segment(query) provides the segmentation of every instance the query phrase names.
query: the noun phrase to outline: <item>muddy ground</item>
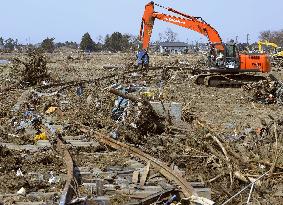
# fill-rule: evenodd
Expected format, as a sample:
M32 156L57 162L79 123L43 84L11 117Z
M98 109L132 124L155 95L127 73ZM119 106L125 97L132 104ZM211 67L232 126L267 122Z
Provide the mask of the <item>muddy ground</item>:
M203 56L195 54L164 56L155 54L151 54L151 67L177 67L166 72L159 70L150 71L145 77L135 77L125 73L133 68L136 57L132 54L109 54L101 53L85 54L68 50L46 55L47 63L48 79L43 79L48 86L44 86L40 81L36 90L42 93L58 92L58 95L41 99L35 103L37 112L44 113L49 106L58 106L61 112L54 113L53 117L57 124L71 124L65 131L67 135L78 135L82 133L75 125L83 125L104 133L110 133L118 126L111 118L111 112L116 96L108 92L107 88L115 83L126 86L132 83L139 83L144 80L148 86L156 90L162 81L162 92L154 101L171 102L178 102L182 104L182 123L172 124L165 120L166 128L163 134L141 133L129 126L130 122L119 124L119 140L132 144L170 165L176 165L180 170L185 171L185 178L189 181L203 182L208 187L212 189L212 199L218 204L228 199L258 177L266 173L268 174L258 181L251 197L252 204L283 204L283 185L282 181L283 161L282 148L283 114L282 105L276 103L272 104L265 104L254 101L252 96L242 88L215 88L195 85L193 75L195 70L203 67ZM11 111L22 94L29 86L21 82L24 66L16 63L0 66L1 89L0 94L0 141L4 143L33 144L33 136L22 133L16 133L15 127L12 123L14 118L18 120L23 118L24 108L18 112ZM1 169L2 178L9 179L11 186L1 184L0 192L16 192L19 185L12 187L14 178L11 174L19 168L12 166L9 170ZM11 155L2 155L10 151L3 150L0 155L3 164L6 160L17 161L21 164L30 163L23 160L25 153L15 153ZM246 202L249 194L249 188L229 204L241 204ZM283 73L279 67L272 72L278 79L283 81ZM80 81L83 81L83 94L78 96L77 91ZM24 59L24 54L14 54L8 58ZM12 137L11 134L18 134L19 138ZM85 159L81 159L80 163L87 163ZM32 167L26 167L29 171L33 171ZM39 166L41 162L32 162ZM96 79L107 76L103 79Z

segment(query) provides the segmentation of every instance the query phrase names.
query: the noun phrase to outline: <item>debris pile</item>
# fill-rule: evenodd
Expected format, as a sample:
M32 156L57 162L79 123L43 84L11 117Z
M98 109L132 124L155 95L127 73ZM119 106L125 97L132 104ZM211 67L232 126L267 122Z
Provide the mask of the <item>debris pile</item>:
M138 130L142 135L146 135L148 133L156 133L156 134L164 132L164 127L163 120L155 111L149 101L132 95L128 95L115 89L110 89L110 92L120 97L117 101L117 107L113 111L113 119L119 122L124 122L124 124L130 125ZM129 100L136 104L130 106Z
M275 80L269 81L262 81L250 84L243 86L243 89L248 92L251 97L253 101L265 104L272 104L274 103L283 104L283 86L282 82L281 82L276 79Z
M41 54L37 52L33 51L34 52L29 52L25 60L21 60L18 58L16 58L13 60L19 64L21 64L25 67L24 68L21 72L21 76L22 76L21 82L32 86L37 84L42 83L42 81L49 79L49 75L47 72L46 64L47 65L46 57Z
M186 172L186 177L188 181L199 181L212 188L213 192L213 197L219 203L223 203L227 198L231 197L230 193L236 193L244 186L254 182L255 179L266 173L269 176L257 181L256 192L253 196L256 198L276 193L283 184L273 185L278 180L270 173L281 173L283 167L282 142L281 130L282 128L281 121L275 122L271 122L262 127L255 130L249 129L244 133L228 136L217 134L206 125L195 120L195 125L188 130L178 129L173 127L169 133L163 134L157 137L151 136L146 138L144 142L147 152L170 164ZM240 197L234 200L234 203L241 203L248 198L248 191ZM271 186L273 191L268 191Z
M11 197L6 197L4 193L12 193L19 197L19 199L24 199L26 195L39 190L46 193L51 192L56 192L62 189L64 182L64 171L61 169L64 161L51 150L43 150L39 153L29 151L21 150L13 150L15 145L7 145L1 143L0 150L1 157L0 160L0 171L1 175L0 178L1 182L0 191L0 201L2 201L6 204L13 204L8 202L11 201ZM31 202L34 200L29 194L28 198ZM55 180L51 180L54 175L56 176ZM18 192L17 194L14 192Z
M281 57L273 57L272 62L272 66L273 66L279 70L282 69L283 65L283 58Z
M53 76L62 75L67 76L56 84L23 89L16 89L1 93L0 132L0 170L1 174L0 201L9 204L16 202L34 202L43 201L50 204L59 202L67 182L71 183L69 204L83 203L90 204L142 204L177 204L184 200L182 194L190 192L185 187L192 187L198 194L218 203L237 204L252 202L268 203L275 204L283 198L282 187L283 157L282 150L283 128L282 113L275 102L280 102L280 82L261 82L249 85L245 88L259 101L270 104L265 106L251 102L240 89L229 88L221 89L195 85L192 78L192 68L198 69L201 65L196 56L180 55L171 57L155 55L152 61L155 67L144 75L135 69L127 68L131 54L95 54L82 58L68 60L67 56L56 62L57 56L50 56L52 63L41 57L34 56L34 60L27 61L25 70L31 76L28 85L39 85L51 71ZM64 152L69 152L72 159L65 160L55 144L59 138L65 145ZM74 164L74 177L69 175L68 165ZM106 69L102 65L114 65L120 68ZM182 186L176 185L181 182L190 182ZM172 67L164 66L171 61ZM39 76L34 74L39 69ZM61 69L63 65L67 70Z

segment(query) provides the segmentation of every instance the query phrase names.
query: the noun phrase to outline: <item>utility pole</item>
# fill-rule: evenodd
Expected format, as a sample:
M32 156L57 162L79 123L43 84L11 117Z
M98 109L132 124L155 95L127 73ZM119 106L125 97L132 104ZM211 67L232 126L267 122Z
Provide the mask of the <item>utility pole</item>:
M249 46L249 42L250 38L249 39L250 34L247 34L247 43Z
M238 37L237 35L235 40L236 44L238 44Z

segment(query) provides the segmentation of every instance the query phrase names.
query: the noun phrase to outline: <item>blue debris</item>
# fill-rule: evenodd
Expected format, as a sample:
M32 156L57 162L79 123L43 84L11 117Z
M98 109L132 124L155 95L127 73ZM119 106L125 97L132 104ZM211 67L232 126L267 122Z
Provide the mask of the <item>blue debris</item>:
M82 96L83 94L83 85L81 84L80 83L76 90L76 94L79 96Z
M166 205L170 205L172 202L177 200L177 196L175 195L173 195L168 201L163 204Z

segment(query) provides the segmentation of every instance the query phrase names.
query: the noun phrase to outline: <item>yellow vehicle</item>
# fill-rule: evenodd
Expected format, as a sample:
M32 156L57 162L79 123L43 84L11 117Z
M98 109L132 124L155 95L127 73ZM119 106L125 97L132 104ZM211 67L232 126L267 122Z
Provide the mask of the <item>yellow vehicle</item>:
M273 55L273 57L282 58L283 58L283 50L280 51Z
M277 44L266 41L258 41L258 49L260 53L264 53L263 46L263 45L268 47L272 47L273 49L274 50L270 52L271 60L271 62L272 66L277 67L283 67L283 52L282 48L277 45Z
M274 48L273 53L272 51L271 56L277 58L275 57L283 58L283 52L282 48L277 45L277 44L266 41L258 41L258 49L260 53L264 53L263 46L264 45L268 47L270 47Z

